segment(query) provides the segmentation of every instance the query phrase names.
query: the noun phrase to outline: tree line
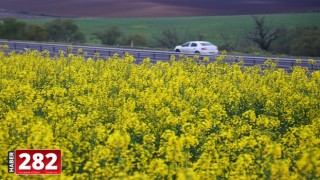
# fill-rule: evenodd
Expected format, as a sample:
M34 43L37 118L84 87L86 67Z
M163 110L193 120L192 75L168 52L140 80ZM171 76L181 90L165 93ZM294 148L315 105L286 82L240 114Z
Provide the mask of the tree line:
M74 43L82 43L86 42L85 36L74 22L74 21L68 19L64 20L60 19L56 19L47 23L43 25L31 24L33 25L28 25L24 22L18 20L14 18L4 18L0 24L0 38L4 39L13 40L19 40L42 41L51 41L55 42Z
M276 54L285 54L290 55L303 56L320 57L320 27L294 27L288 28L280 27L276 27L269 23L265 16L252 16L253 22L253 27L245 33L244 37L238 37L238 40L232 43L228 37L228 35L222 34L221 35L224 40L223 48L230 51L240 51L250 53L253 51L259 50L264 52Z
M42 41L47 41L69 43L86 43L87 39L84 33L83 33L72 19L56 19L42 25L34 24L28 25L27 23L18 20L14 18L4 18L0 24L0 39L17 40ZM103 45L130 45L133 40L136 46L147 46L147 38L142 34L137 33L126 37L118 26L112 26L105 30L100 32L96 32L92 34L95 38L99 39Z
M253 27L245 32L243 37L237 37L236 40L230 38L230 34L220 33L223 44L218 48L221 50L234 51L248 53L255 51L267 52L277 54L284 54L302 56L320 56L320 27L299 27L289 28L275 27L270 24L264 16L252 16L253 23ZM25 22L12 18L5 18L0 23L0 39L17 40L42 41L48 41L68 43L86 43L87 40L85 35L72 19L56 19L48 22L43 25L32 24L28 26ZM92 34L94 38L98 39L103 45L120 45L129 46L131 45L145 47L151 44L146 36L141 33L136 33L129 35L125 35L119 27L114 25L104 30ZM161 31L158 35L154 37L155 45L157 47L172 49L177 45L190 40L205 40L205 36L200 33L179 32L174 28L169 28Z
M220 34L223 44L219 48L220 50L235 51L235 52L252 53L257 51L264 54L268 53L275 54L282 54L300 56L320 57L320 27L315 26L313 27L293 27L289 28L281 27L276 27L269 23L265 16L260 16L252 15L253 26L250 30L246 30L243 34L243 36L236 37L235 39L231 37L232 35L221 32ZM155 38L162 47L172 48L176 45L191 39L194 40L205 40L205 36L201 33L195 34L185 33L180 34L173 28L172 28L161 31L163 32Z

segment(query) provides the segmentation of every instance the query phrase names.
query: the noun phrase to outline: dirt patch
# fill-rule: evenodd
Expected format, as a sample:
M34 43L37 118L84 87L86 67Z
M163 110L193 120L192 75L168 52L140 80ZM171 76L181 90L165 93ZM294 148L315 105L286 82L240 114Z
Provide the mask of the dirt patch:
M216 0L133 0L67 0L48 0L44 1L34 0L1 0L0 11L0 18L11 16L22 18L43 18L47 16L62 17L95 17L112 18L117 17L121 18L136 17L160 17L183 16L203 16L226 15L258 14L275 13L301 12L320 11L320 1L316 0L231 0L226 1Z

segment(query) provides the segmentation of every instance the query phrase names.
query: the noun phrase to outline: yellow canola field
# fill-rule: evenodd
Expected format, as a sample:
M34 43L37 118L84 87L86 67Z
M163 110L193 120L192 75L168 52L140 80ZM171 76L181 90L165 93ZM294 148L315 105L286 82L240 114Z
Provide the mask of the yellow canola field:
M106 59L99 58L99 54L92 58L85 58L80 48L79 54L66 54L61 51L59 55L52 58L48 51L30 51L6 54L4 45L0 53L0 179L182 179L319 179L320 175L320 71L310 72L302 67L294 67L291 72L276 68L273 62L267 61L264 66L244 67L241 62L232 65L225 63L223 56L211 63L200 61L198 57L190 58L182 56L178 59L172 57L170 61L153 63L147 58L141 63L135 63L135 58L128 54L121 57L117 55ZM8 152L17 149L61 149L63 156L63 170L61 175L51 176L19 176L7 173Z

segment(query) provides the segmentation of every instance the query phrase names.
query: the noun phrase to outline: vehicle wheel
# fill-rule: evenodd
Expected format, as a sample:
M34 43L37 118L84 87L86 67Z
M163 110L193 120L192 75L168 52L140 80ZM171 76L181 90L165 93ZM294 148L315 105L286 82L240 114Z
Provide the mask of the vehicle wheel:
M175 52L180 52L180 50L178 49L176 49Z
M195 51L195 54L200 54L200 52L199 51Z

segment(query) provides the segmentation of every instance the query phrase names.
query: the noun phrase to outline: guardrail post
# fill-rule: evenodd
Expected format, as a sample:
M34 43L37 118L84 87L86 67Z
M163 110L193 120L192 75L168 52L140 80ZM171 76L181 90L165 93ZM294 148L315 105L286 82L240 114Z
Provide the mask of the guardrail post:
M109 49L108 53L110 57L111 55L111 53Z
M53 51L55 54L55 47L53 45L52 49L53 47Z
M140 52L138 52L138 58L140 58Z
M40 44L40 51L42 51L42 46Z
M12 44L14 45L14 49L16 50L16 43Z
M156 54L153 54L153 58L155 61Z
M254 60L253 63L253 65L256 65L256 60Z
M293 61L291 64L291 67L295 66L294 65Z

